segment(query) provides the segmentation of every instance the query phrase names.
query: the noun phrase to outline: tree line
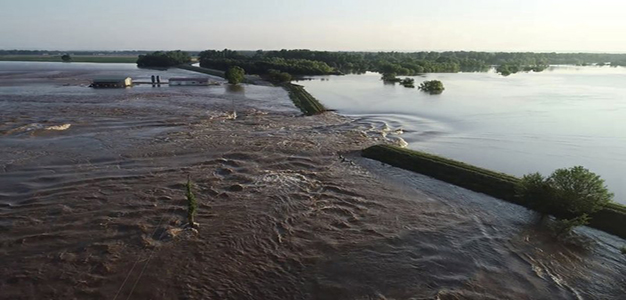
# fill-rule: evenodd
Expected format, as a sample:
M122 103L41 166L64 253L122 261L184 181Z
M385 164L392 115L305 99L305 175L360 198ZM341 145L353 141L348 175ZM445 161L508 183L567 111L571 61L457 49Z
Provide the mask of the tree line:
M159 51L143 55L139 55L137 62L137 66L141 67L166 68L171 67L178 65L190 63L191 61L191 56L186 52L179 50L174 51L169 51L165 52Z
M199 53L199 59L201 66L225 71L234 66L242 67L247 73L258 74L267 74L270 69L289 73L293 75L316 75L362 73L367 71L409 76L424 73L436 73L477 72L487 71L494 66L500 74L507 75L515 73L532 71L539 72L551 65L559 64L578 65L599 65L626 66L626 54L575 53L487 52L454 51L444 52L338 52L305 50L255 51L235 51L226 49L221 51L215 50L207 50Z

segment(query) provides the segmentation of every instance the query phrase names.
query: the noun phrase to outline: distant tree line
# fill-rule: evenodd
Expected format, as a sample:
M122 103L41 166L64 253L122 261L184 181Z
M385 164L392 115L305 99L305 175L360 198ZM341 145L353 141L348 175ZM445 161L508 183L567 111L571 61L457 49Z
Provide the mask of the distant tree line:
M143 55L139 55L137 62L137 67L145 67L166 68L191 62L191 56L186 52L177 50L175 51L169 51L165 52L159 51Z
M248 74L258 74L265 75L276 72L294 75L317 75L336 74L336 70L324 62L315 60L276 57L260 55L248 56L242 55L235 51L226 49L222 51L209 50L199 53L199 58L200 66L225 71L235 66L242 67Z
M626 66L626 54L574 53L546 53L480 52L457 51L451 52L415 52L411 53L397 52L337 52L304 50L256 51L235 51L226 49L222 51L210 50L199 52L199 59L201 66L225 71L232 66L238 66L253 74L267 74L270 69L286 72L294 75L314 75L348 73L363 73L367 71L409 76L424 73L436 73L477 72L486 71L493 67L501 74L506 75L524 71L542 71L549 65L559 64L578 65L599 65Z

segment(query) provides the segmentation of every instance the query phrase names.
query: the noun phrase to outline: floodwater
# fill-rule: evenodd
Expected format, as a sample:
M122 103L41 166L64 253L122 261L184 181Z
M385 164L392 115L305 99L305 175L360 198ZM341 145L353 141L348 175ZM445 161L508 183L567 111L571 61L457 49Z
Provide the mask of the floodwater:
M377 127L388 126L393 130L401 129L405 132L401 137L411 149L421 150L491 169L519 176L538 171L548 176L554 169L581 165L602 176L615 196L616 201L626 204L626 111L626 68L554 66L541 73L520 73L505 77L492 73L427 74L423 77L413 77L418 84L425 80L440 79L446 88L442 95L432 95L397 85L384 85L378 74L317 77L313 80L300 82L327 107L366 122L378 123Z
M536 221L536 214L515 205L360 157L358 150L383 140L376 124L331 113L303 118L282 89L264 86L158 87L145 86L116 90L93 90L86 86L92 76L125 73L145 80L156 71L138 70L131 65L0 63L0 250L0 299L621 299L626 291L626 257L619 252L626 241L589 228L578 228L576 237L566 242L554 240ZM184 183L190 175L199 204L196 220L201 225L197 233L185 229ZM199 75L172 70L159 73L162 77Z

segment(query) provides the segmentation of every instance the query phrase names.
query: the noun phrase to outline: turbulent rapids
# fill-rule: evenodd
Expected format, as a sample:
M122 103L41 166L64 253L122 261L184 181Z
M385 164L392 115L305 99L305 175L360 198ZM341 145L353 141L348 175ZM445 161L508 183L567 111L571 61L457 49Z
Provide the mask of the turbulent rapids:
M626 293L626 257L618 250L626 241L585 227L577 231L578 239L569 243L556 242L536 222L536 216L524 208L359 157L359 149L384 141L402 143L402 130L364 119L355 120L330 113L304 118L281 88L248 85L238 88L224 86L173 88L138 87L118 90L93 90L86 87L91 77L115 71L146 79L153 73L123 65L4 64L0 66L0 223L0 299L469 299L618 299ZM186 212L184 186L188 174L194 182L199 203L197 220L200 225L198 234L183 229ZM161 77L190 75L184 70L162 72Z

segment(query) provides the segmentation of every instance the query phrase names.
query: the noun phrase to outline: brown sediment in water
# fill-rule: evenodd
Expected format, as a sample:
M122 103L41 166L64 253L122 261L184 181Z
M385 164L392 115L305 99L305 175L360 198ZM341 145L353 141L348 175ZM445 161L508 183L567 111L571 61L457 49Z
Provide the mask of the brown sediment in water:
M624 292L625 259L614 246L624 242L591 230L580 233L587 238L573 246L551 240L533 221L533 214L517 206L359 157L356 151L379 142L348 118L329 113L303 118L281 88L246 86L236 92L221 87L178 89L142 89L95 91L83 87L54 85L33 91L1 88L0 135L0 299L406 299L413 298L534 299L619 298ZM182 229L186 220L184 188L188 173L196 185L198 234ZM71 123L64 131L44 129ZM235 104L237 119L228 118Z

